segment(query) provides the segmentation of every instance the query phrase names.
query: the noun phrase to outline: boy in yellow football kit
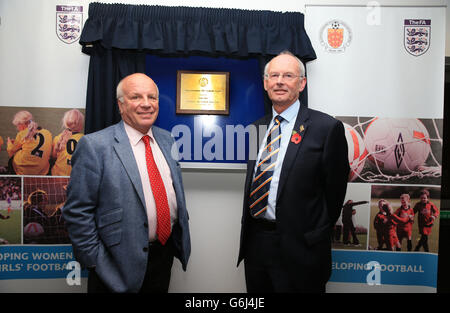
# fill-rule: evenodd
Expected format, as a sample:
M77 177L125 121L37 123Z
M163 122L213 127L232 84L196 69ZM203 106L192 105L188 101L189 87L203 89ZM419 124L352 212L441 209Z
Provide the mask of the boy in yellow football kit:
M53 143L53 158L57 158L52 168L51 173L54 176L70 176L71 170L72 169L71 162L71 158L74 151L78 142L84 135L83 133L73 133L69 138L65 146L61 151L57 151L56 148L57 144L61 138L62 134L60 134L54 138Z
M18 175L47 175L50 167L49 161L52 149L52 135L49 131L38 126L36 122L34 122L31 114L27 111L20 111L14 116L13 123L19 131L15 139L13 140L8 137L7 144L7 150L13 170Z
M56 160L52 168L51 173L54 176L70 176L72 168L71 163L71 158L78 142L84 134L82 133L84 126L84 115L76 109L66 111L62 120L64 131L54 138L53 143L52 158Z

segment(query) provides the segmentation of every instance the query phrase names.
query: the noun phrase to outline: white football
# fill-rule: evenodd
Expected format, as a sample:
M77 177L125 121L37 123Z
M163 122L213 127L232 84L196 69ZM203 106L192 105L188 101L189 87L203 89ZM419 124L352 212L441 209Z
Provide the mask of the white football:
M348 156L350 168L349 181L355 180L361 172L364 167L366 156L365 144L362 138L358 132L351 126L345 123L343 123L345 130L345 136L347 141L348 149Z
M24 236L28 238L35 238L40 236L44 234L44 229L42 225L38 223L34 222L30 222L32 223L28 223L24 228Z
M369 159L373 165L377 165L380 170L387 173L396 174L408 174L416 170L426 161L431 150L429 133L421 121L414 118L407 119L393 118L375 118L366 129L364 139Z

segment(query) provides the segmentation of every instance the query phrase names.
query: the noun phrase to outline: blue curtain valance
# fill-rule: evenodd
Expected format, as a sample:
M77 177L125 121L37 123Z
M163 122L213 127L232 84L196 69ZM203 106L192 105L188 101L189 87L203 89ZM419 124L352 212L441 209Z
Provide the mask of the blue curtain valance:
M289 50L305 62L315 59L316 55L304 28L304 14L297 12L281 12L228 9L181 7L91 3L89 7L89 17L84 26L80 40L85 52L90 54L89 48L93 45L98 44L107 49L145 50L163 54L187 54L196 52L211 55L223 55L243 57L251 55L275 55L284 50Z

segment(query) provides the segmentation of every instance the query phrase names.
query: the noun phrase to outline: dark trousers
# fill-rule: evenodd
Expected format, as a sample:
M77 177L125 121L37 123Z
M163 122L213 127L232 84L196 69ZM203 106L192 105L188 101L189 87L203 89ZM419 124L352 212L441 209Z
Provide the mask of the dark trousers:
M414 251L419 251L421 247L423 247L425 252L429 252L428 241L428 235L425 235L423 233Z
M287 272L282 260L280 248L280 237L276 229L275 223L251 218L249 229L249 239L247 243L247 247L244 261L247 292L253 293L291 292L295 291L291 281L291 278Z
M327 284L320 279L320 273L317 273L317 279L311 279L310 274L303 277L293 277L291 273L287 270L287 261L283 259L283 255L280 243L280 235L276 228L276 223L250 218L244 261L247 293L325 293Z
M359 244L359 241L356 234L356 229L354 226L352 221L345 223L343 223L343 243L345 244L349 244L350 242L350 234L353 239L353 244L355 245Z
M171 238L170 237L165 246L161 245L158 241L149 244L149 253L146 273L143 283L139 292L142 293L167 293L169 286L174 255L174 246ZM111 292L94 270L90 270L88 278L88 293L107 293Z

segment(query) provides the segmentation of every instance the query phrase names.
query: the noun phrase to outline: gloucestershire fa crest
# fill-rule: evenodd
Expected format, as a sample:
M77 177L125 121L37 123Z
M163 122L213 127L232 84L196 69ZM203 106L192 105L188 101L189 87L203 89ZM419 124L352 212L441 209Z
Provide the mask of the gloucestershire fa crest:
M202 87L204 87L208 85L208 83L209 83L207 78L205 77L201 77L199 80L199 85Z
M350 44L352 37L350 29L344 22L337 20L333 20L328 22L321 28L320 33L320 42L327 52L344 52L345 50Z
M408 53L414 56L419 56L425 54L428 50L430 46L431 34L431 20L423 19L405 19L404 22L404 47Z
M83 6L78 6L56 5L56 29L57 37L66 44L70 44L78 40L81 34L81 30L83 23Z

